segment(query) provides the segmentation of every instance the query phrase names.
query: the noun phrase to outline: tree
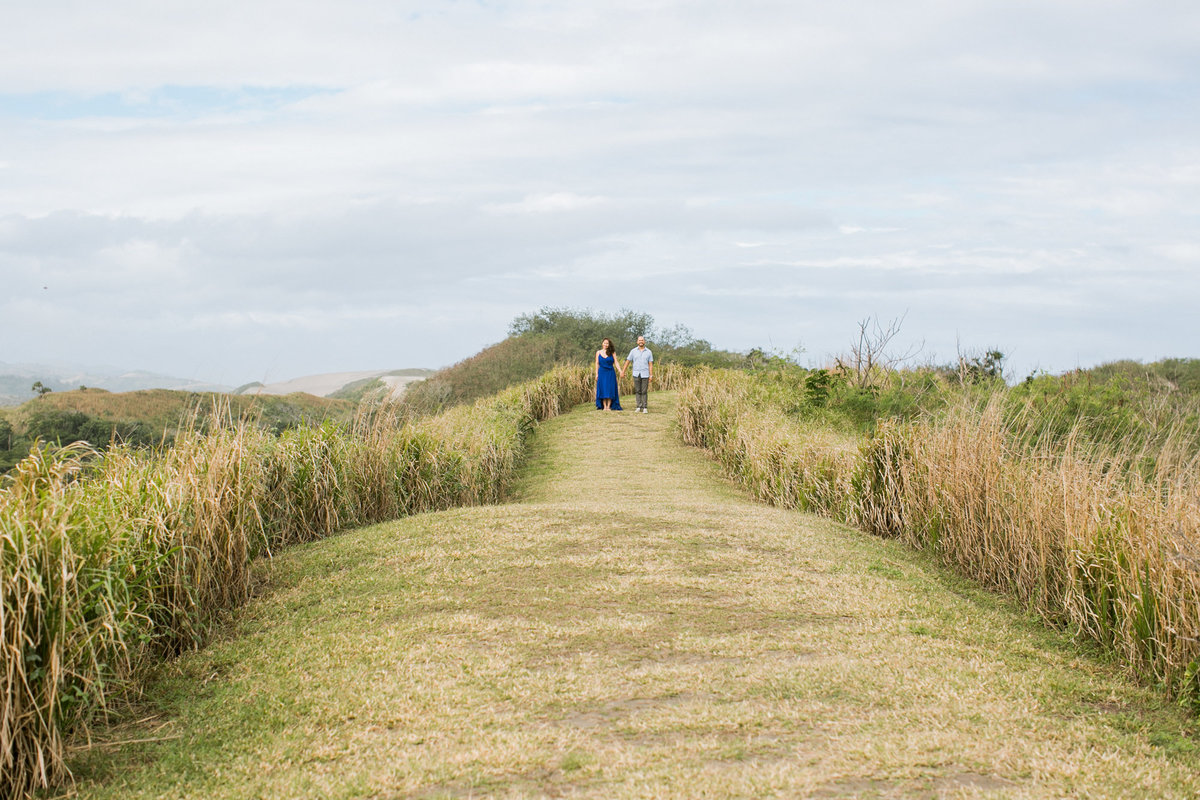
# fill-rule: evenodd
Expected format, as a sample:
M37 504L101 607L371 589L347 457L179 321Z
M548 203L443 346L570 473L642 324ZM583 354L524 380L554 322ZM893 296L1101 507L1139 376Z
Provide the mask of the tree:
M44 397L44 395L52 391L52 389L46 386L39 380L34 383L31 388L32 391L38 394L39 398Z
M652 339L654 335L653 325L654 321L651 315L623 309L612 315L591 311L546 306L533 314L523 314L514 319L509 330L510 336L548 335L569 343L578 353L580 357L586 357L597 348L603 338L608 337L619 347L631 346L640 334Z
M1003 379L1003 362L1006 355L998 349L991 349L981 354L965 354L960 352L958 373L961 384L975 384Z
M849 357L838 357L837 364L842 373L849 375L857 388L865 389L874 385L879 372L889 372L913 358L923 349L924 343L915 344L900 352L889 351L889 347L900 332L906 313L884 325L870 315L859 322L857 338L851 342Z

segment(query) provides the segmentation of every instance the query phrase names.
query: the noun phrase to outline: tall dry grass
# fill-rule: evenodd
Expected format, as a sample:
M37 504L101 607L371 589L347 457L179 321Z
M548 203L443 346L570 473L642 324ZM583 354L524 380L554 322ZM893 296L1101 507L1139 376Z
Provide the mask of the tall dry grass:
M294 429L276 437L249 422L230 420L227 408L177 438L175 446L158 454L118 447L100 455L80 444L52 452L41 447L20 463L0 493L0 797L23 797L65 779L64 748L68 738L86 733L88 724L125 693L136 690L138 679L155 659L201 643L218 613L243 603L250 594L251 560L287 544L319 538L344 528L455 505L493 502L501 498L521 459L529 433L537 423L593 396L591 370L562 368L485 400L428 419L403 421L386 407L361 414L352 425Z
M705 448L758 497L772 503L814 511L933 552L964 574L1014 596L1049 620L1103 644L1139 675L1162 686L1183 702L1200 707L1200 467L1190 443L1192 432L1180 429L1166 438L1168 445L1151 455L1135 447L1126 452L1078 445L1082 437L1029 439L1037 418L1006 419L1001 396L981 408L965 403L940 416L909 423L881 423L871 437L858 443L801 425L763 402L750 381L738 374L708 372L697 376L681 394L680 425L684 441ZM1149 477L1136 467L1150 455L1156 466Z
M681 390L679 409L681 434L686 443L709 450L730 475L734 476L757 498L784 507L819 513L845 521L854 521L855 509L848 504L853 495L852 479L858 458L858 440L815 425L805 425L792 421L781 410L761 401L755 394L752 381L745 373L701 370Z

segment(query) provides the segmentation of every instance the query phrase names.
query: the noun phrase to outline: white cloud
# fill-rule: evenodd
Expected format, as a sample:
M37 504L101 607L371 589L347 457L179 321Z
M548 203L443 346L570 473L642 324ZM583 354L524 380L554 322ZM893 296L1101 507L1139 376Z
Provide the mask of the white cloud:
M530 195L515 203L490 204L485 208L490 212L505 214L540 214L593 209L608 203L608 198L597 196L582 196L568 192L557 192L549 194Z
M1154 247L1153 252L1162 257L1177 262L1196 265L1200 263L1200 242L1193 241L1189 242L1177 242L1165 243Z
M8 360L47 358L84 346L127 356L128 365L179 373L172 360L190 357L214 379L237 384L266 359L304 371L347 368L349 345L363 349L363 363L437 366L501 337L510 317L543 305L636 306L691 326L718 345L741 346L847 328L871 306L922 304L907 325L999 335L1005 323L1029 332L1028 357L1046 365L1064 357L1050 309L1072 309L1079 330L1128 348L1111 357L1166 353L1165 333L1137 320L1189 313L1198 297L1194 219L1200 208L1200 54L1200 7L1049 0L1037 4L789 0L551 4L522 0L500 5L372 0L350 6L317 0L206 3L203 8L164 6L152 14L129 0L97 6L49 0L8 8L0 42L0 266L9 294L0 301ZM54 332L37 324L47 311L88 321ZM1170 274L1172 292L1137 291L1158 286Z

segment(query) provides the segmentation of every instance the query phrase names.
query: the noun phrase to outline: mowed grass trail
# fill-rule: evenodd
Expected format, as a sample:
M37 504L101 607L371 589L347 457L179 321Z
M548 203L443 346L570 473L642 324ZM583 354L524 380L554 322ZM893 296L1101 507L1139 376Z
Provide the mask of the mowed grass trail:
M78 797L331 798L585 797L589 798L862 797L1195 797L1200 791L1200 756L1193 721L1009 606L898 546L813 517L755 504L723 481L703 454L680 445L671 431L670 397L654 394L650 416L580 409L544 425L513 503L433 513L354 531L282 553L265 573L263 591L210 646L164 668L141 712L76 754Z

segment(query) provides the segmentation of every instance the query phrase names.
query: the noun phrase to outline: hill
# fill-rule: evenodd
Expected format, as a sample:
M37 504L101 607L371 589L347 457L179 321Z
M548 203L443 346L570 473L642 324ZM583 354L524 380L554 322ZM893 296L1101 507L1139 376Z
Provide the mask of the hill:
M382 394L386 391L388 398L397 399L410 383L423 380L435 373L433 369L409 369L354 371L309 375L269 384L255 382L238 388L234 394L285 395L301 392L320 397L335 397L344 399L361 400L367 394L374 392Z
M234 417L250 416L266 429L277 432L303 424L318 424L326 420L349 422L357 406L366 399L398 398L409 384L433 375L433 370L416 368L317 374L272 384L250 383L231 391L199 390L207 384L144 372L126 372L116 376L103 368L90 371L40 365L0 364L0 394L0 420L0 473L5 472L28 453L34 440L58 442L86 441L101 449L114 441L139 446L155 446L171 442L180 426L197 413L202 417L217 407L224 408ZM195 389L145 388L129 391L110 391L99 384L115 386L167 383ZM38 398L30 389L36 379L50 391Z
M611 338L620 358L634 346L639 335L645 336L658 364L674 363L683 365L740 366L746 361L743 354L713 348L708 341L695 337L690 329L681 325L659 329L650 314L626 310L611 315L585 310L544 307L536 313L515 317L506 339L483 349L477 354L435 373L422 383L412 386L402 400L415 413L431 413L446 407L471 402L523 381L535 378L554 366L562 364L588 365L604 338Z
M0 362L0 406L18 405L37 396L31 388L34 382L39 382L53 392L73 390L83 387L98 388L114 392L128 392L149 389L169 389L198 392L207 391L225 392L231 387L140 370L125 370L115 367L89 367L55 364L13 364Z
M66 443L82 439L101 449L114 441L141 446L154 446L172 441L181 426L195 415L204 416L215 408L226 408L232 417L252 417L260 426L276 432L304 424L318 424L325 420L350 421L357 404L351 400L316 397L302 392L284 396L258 395L231 395L214 392L194 392L154 389L130 392L114 392L90 388L52 393L0 412L0 471L6 471L27 454L34 440Z

